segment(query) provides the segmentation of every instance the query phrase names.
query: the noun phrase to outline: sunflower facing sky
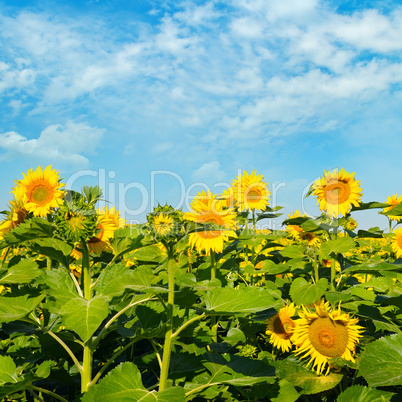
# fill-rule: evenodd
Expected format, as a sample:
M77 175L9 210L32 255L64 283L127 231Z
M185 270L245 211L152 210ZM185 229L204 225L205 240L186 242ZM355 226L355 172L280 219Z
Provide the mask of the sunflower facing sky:
M219 229L213 230L204 229L191 233L189 237L189 242L190 246L200 252L205 251L208 255L211 250L215 252L222 252L224 242L228 240L229 236L236 236L234 231L236 214L232 208L226 208L226 201L220 201L214 197L205 202L203 201L196 204L196 210L193 209L194 212L190 212L184 213L184 219L197 223L204 224L214 224L221 227Z
M34 171L31 167L26 174L23 173L24 179L15 181L16 185L13 190L16 199L24 204L24 208L29 212L32 212L34 216L38 216L45 217L51 210L51 209L59 206L64 195L64 192L59 189L65 184L59 182L59 173L49 165L43 170L41 165Z
M337 310L332 310L327 302L323 302L315 305L315 311L312 311L302 306L303 310L299 310L298 314L300 318L296 322L296 326L293 333L292 341L296 347L295 354L301 358L310 358L307 365L312 364L312 368L320 375L325 370L326 375L329 371L329 364L328 359L339 357L346 360L354 362L353 356L355 351L355 346L359 339L364 328L358 325L357 326L358 318L349 318L349 314L342 314L339 306Z
M313 190L312 194L317 196L317 205L319 205L319 209L326 212L331 216L335 218L340 214L346 216L352 206L359 206L360 200L362 196L362 190L360 186L361 181L357 181L353 178L355 173L348 174L343 168L338 171L337 169L325 171L324 176L316 180L313 185Z
M281 308L277 314L270 318L267 324L266 334L270 336L270 343L275 347L282 350L284 352L291 350L292 346L291 339L293 335L293 331L296 325L295 321L291 317L295 316L295 307L293 302L291 304Z
M233 180L231 188L233 192L232 195L230 191L224 194L229 198L233 197L234 203L238 206L240 211L259 210L264 210L269 204L270 191L268 189L268 183L265 182L263 175L258 174L253 170L250 175L245 171L234 180Z

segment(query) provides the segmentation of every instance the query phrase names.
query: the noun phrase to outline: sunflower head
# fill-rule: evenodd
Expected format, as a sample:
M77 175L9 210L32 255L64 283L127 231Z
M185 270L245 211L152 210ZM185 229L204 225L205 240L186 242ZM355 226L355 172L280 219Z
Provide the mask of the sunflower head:
M148 214L147 218L150 230L153 237L158 240L167 242L174 241L181 237L183 234L183 228L182 223L183 221L182 212L173 208L173 207L167 204L163 206L159 205L154 209L152 213ZM205 203L202 199L201 203Z
M386 204L390 204L390 206L383 209L383 212L387 212L393 209L394 207L402 202L402 195L398 197L397 194L392 195L394 196L388 197L387 196ZM387 215L390 220L401 221L402 217L402 216Z
M346 360L354 362L353 356L355 352L356 343L358 343L364 328L358 325L357 326L358 318L349 318L349 314L343 314L340 309L340 305L336 310L331 309L328 302L321 301L321 303L315 305L315 311L311 311L302 305L303 310L298 312L300 318L296 322L297 324L294 330L293 342L296 347L294 352L302 358L309 358L307 365L311 364L313 369L319 374L325 373L328 374L330 368L328 359L339 357Z
M31 167L25 175L23 172L24 180L16 180L16 184L12 191L14 194L16 199L24 204L25 209L29 212L32 212L34 216L39 216L44 217L60 205L65 193L59 189L65 184L59 182L59 173L49 165L43 170L41 165L34 171Z
M18 200L13 200L9 202L10 208L7 214L7 218L0 223L0 232L3 234L13 229L19 225L27 219L29 214L24 205L22 201Z
M392 241L391 246L396 258L402 258L402 227L399 227L401 228L395 230L394 233L394 237Z
M339 214L346 216L352 206L359 206L360 200L362 196L362 190L360 186L360 181L355 181L354 176L355 172L350 174L343 169L338 170L336 169L333 171L325 171L323 177L316 180L312 186L312 194L317 196L317 203L321 211L324 211L334 218L338 217Z
M352 231L356 229L358 225L357 221L353 218L349 216L350 217L347 217L344 224L343 225L346 230Z
M296 323L292 318L295 314L295 307L293 302L291 304L281 308L277 314L276 314L268 320L267 325L266 334L270 336L270 343L275 347L282 350L284 352L291 350L292 346L291 340Z
M264 210L269 204L270 191L268 189L268 183L265 182L263 175L258 174L253 170L249 175L245 170L242 174L238 175L232 183L232 189L234 202L238 207L240 211L259 210Z
M194 232L190 233L189 242L191 248L195 248L200 253L204 252L208 255L211 251L218 252L222 252L224 242L228 240L229 236L235 236L234 230L235 224L236 214L232 208L227 208L225 200L219 200L215 198L211 198L207 203L199 204L199 210L182 214L184 219L195 223Z

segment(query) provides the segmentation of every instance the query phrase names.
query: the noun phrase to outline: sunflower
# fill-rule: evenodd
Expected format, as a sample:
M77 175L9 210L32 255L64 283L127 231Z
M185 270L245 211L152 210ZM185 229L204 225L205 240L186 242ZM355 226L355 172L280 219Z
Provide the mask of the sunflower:
M298 235L303 232L303 229L298 225L287 225L286 228L286 230L292 238L296 239L300 236ZM307 215L305 214L301 215L301 214L300 210L295 210L294 212L287 215L289 219L292 219L300 217L304 217Z
M208 255L211 250L215 252L222 252L224 242L228 240L229 236L235 237L233 229L235 225L235 221L236 215L232 208L226 208L226 203L215 198L210 198L207 203L201 203L197 204L198 211L184 213L183 217L187 220L204 225L209 224L213 224L219 226L219 229L203 229L190 234L189 239L190 246L200 252L205 251Z
M16 181L16 185L13 189L13 191L15 198L23 203L25 208L28 212L32 212L36 216L45 217L52 209L58 207L64 195L63 191L59 190L64 184L59 182L59 173L49 165L43 170L41 165L34 172L31 167L28 171L26 175L23 173L24 179Z
M312 194L317 196L317 203L321 211L326 211L331 216L335 218L341 213L345 217L353 205L358 207L362 194L362 190L359 185L361 181L357 181L353 178L355 173L350 174L343 169L339 170L335 169L333 172L329 171L325 171L324 176L314 182Z
M358 225L357 221L353 218L352 217L348 217L346 220L346 221L343 226L344 226L344 229L351 231L355 230L356 229Z
M338 310L332 310L327 302L323 302L315 305L315 312L312 312L303 306L303 311L298 312L300 319L296 320L296 326L293 333L292 341L296 347L295 355L303 355L299 358L311 357L307 365L312 364L312 367L320 376L327 365L326 374L328 374L330 368L328 359L339 357L346 360L354 362L353 354L355 350L355 346L359 341L363 327L357 325L358 318L350 318L348 313L342 314L339 304Z
M156 216L153 221L153 227L157 235L162 237L168 235L172 229L174 225L174 221L172 217L166 214L163 214L163 213Z
M269 198L270 192L268 189L268 183L265 182L263 175L259 175L254 170L249 174L244 170L242 175L237 176L235 180L232 183L234 201L235 201L241 211L256 210L264 210L269 204Z
M281 308L277 314L270 318L267 324L266 334L270 336L270 343L275 347L285 352L289 351L292 347L291 339L293 335L293 331L296 325L295 321L291 317L295 315L295 307L293 302L291 304Z
M388 204L392 205L383 209L383 212L387 212L389 211L397 205L402 202L402 196L399 196L398 198L397 194L395 194L392 196L387 198L386 204ZM391 221L392 220L400 221L402 218L401 216L398 216L388 215L388 217Z
M90 252L95 253L100 253L103 251L111 251L110 239L114 236L114 232L124 224L124 219L120 218L119 211L116 212L114 207L109 210L105 206L105 209L101 211L98 207L97 211L98 217L98 222L97 227L98 233L88 241L88 248Z
M400 227L400 228L394 231L395 237L391 244L392 248L393 252L394 251L396 258L402 258L402 227Z
M217 197L209 190L206 191L202 190L200 192L195 195L191 203L190 204L191 209L195 211L199 211L202 210L202 205L208 205L209 201L214 199Z
M317 246L321 241L319 237L314 233L313 232L309 232L301 231L298 236L298 240L302 241L306 241L309 246Z
M17 200L9 201L10 206L10 210L7 215L7 219L0 223L0 232L4 234L13 229L23 222L28 216L28 212L21 201Z

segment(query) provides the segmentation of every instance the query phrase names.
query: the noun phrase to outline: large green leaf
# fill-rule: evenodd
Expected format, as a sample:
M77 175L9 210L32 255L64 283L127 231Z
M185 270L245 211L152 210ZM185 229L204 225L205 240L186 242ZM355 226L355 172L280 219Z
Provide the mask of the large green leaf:
M185 399L183 387L174 387L166 390L160 393L154 391L150 392L142 385L141 374L137 367L132 362L125 362L116 367L110 372L97 384L91 387L89 391L81 398L82 402L123 402L130 401L153 402L183 402Z
M18 382L18 376L16 370L16 366L13 360L10 356L0 356L0 385L4 385L6 383L14 383Z
M315 284L309 283L303 278L299 277L292 282L290 289L290 295L292 299L296 305L307 305L316 301L323 296L328 288L328 282L326 278L322 278Z
M272 363L276 366L276 374L280 379L284 379L291 383L295 388L299 388L302 390L301 394L315 394L332 389L342 380L343 375L331 372L329 375L323 375L319 376L310 370L301 365L299 362L295 361L293 357L292 357Z
M361 385L353 385L341 393L337 398L337 402L386 402L390 401L394 393L388 392L382 390L370 389L368 387Z
M344 270L343 273L369 273L378 272L380 273L385 271L389 271L402 272L402 264L398 264L385 262L381 261L381 262L364 263L358 265L352 266Z
M282 249L280 252L284 257L293 258L303 258L305 255L305 247L301 245L291 245Z
M161 249L155 245L150 245L138 249L133 252L133 257L138 260L142 261L155 262L159 262L163 261L166 257L167 256L163 255Z
M402 202L395 206L390 210L386 212L380 212L383 214L388 216L389 215L398 216L402 216Z
M76 332L85 343L89 339L99 327L102 322L108 315L108 299L104 296L96 296L89 301L81 297L77 297L72 299L62 306L60 313L63 323L65 327Z
M52 238L54 230L54 226L45 219L43 218L36 217L22 223L12 230L8 232L4 235L4 239L0 243L0 249L7 247L11 245L16 245L22 243L26 241L31 241L40 238Z
M46 295L41 295L34 297L30 297L30 294L25 294L27 295L15 297L0 296L0 322L8 322L20 319L26 316L38 306L38 305L45 296Z
M355 243L353 239L349 237L344 237L342 238L335 239L333 240L329 240L325 242L321 245L321 252L324 258L328 258L331 254L342 253L349 251L351 248L355 247Z
M36 253L44 255L59 262L64 266L68 266L69 262L69 256L73 248L72 246L61 240L54 238L46 238L42 239L37 239L34 243L29 245L29 248Z
M370 387L401 385L402 383L402 334L386 336L377 340L366 346L361 358L360 367L360 373L368 383Z
M0 275L2 275L0 280L0 284L23 284L30 283L34 279L38 277L42 272L38 267L38 264L32 259L24 259L7 269L0 269Z
M130 226L128 227L119 229L114 232L114 236L111 243L113 250L114 256L115 254L114 260L120 257L129 252L139 248L143 245L141 242L144 236L139 229L134 226Z
M218 288L207 292L205 299L206 309L218 313L253 313L271 308L278 310L282 307L283 302L275 298L269 290L263 288L251 287L247 287L239 289L231 288Z

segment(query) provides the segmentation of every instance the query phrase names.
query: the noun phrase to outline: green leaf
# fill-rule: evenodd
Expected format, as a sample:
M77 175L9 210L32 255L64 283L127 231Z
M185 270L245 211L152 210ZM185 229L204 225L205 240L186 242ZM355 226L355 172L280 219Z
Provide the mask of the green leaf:
M42 378L46 378L50 375L51 369L52 368L57 366L57 363L54 361L48 360L43 362L37 367L37 368L35 372L35 376Z
M176 387L170 388L160 393L154 391L150 392L142 385L141 374L137 367L132 362L126 362L121 364L112 370L86 393L83 395L82 402L123 402L130 401L153 402L182 402L185 400L184 389L180 387Z
M62 306L72 299L78 298L78 294L72 279L66 269L57 269L59 270L44 271L43 275L39 278L39 282L47 286L46 293L55 299L55 307L52 309L54 313L58 313L61 306Z
M13 360L10 356L0 356L0 385L4 385L6 383L16 383L18 382L18 378L16 370L16 366Z
M290 295L292 299L296 305L307 305L316 301L322 297L328 288L328 282L326 278L321 278L316 284L312 284L308 282L303 278L299 277L292 282L290 289Z
M113 250L114 256L115 254L114 260L121 257L125 254L141 247L142 245L141 241L144 237L140 229L134 226L130 226L125 228L121 228L115 231L113 239L111 239L111 243Z
M263 261L262 269L258 271L261 272L265 272L272 275L276 275L284 272L289 270L289 266L285 264L278 264L271 260L268 259Z
M374 262L370 263L365 263L349 267L342 272L345 273L368 273L379 272L381 275L381 272L388 271L402 272L402 264L389 263L385 262Z
M29 249L39 254L42 254L61 263L61 264L68 267L69 261L69 256L73 248L72 246L61 240L54 238L47 238L43 239L37 239L34 243L29 245Z
M338 396L337 402L385 402L390 401L394 393L389 392L381 390L371 389L365 386L361 385L354 385L349 387Z
M126 285L132 281L132 272L123 262L118 264L112 264L105 268L101 273L98 279L97 284L94 289L97 293L111 298L122 295L126 289Z
M162 250L155 245L150 245L138 249L132 254L135 259L142 261L155 262L160 262L162 261L167 257L162 254Z
M377 340L366 346L361 358L360 365L360 373L368 383L370 387L401 385L402 383L402 334L386 336Z
M385 208L385 207L389 206L389 204L381 203L373 201L373 202L362 203L357 207L353 205L352 206L351 212L364 210L371 209Z
M4 239L0 243L0 249L7 247L11 245L16 245L22 243L26 241L31 241L40 238L52 238L54 230L54 226L45 219L44 218L34 217L27 221L22 223L12 230L4 234Z
M333 240L329 240L325 242L321 245L321 251L323 255L324 258L329 257L331 253L332 254L343 253L348 251L352 248L355 247L355 243L353 239L349 237L342 237L344 238L340 238Z
M0 296L0 322L9 322L17 320L27 316L30 312L34 310L45 296L46 295L41 295L34 297L28 297L31 295L27 294L25 295L16 297Z
M287 358L273 363L276 367L276 375L281 379L285 379L296 388L301 388L303 394L315 394L332 389L342 380L343 376L342 374L337 374L332 372L328 375L323 375L319 376L301 365L300 363L295 361L294 358Z
M293 258L303 258L305 255L305 247L301 245L291 245L282 249L280 252L284 257Z
M278 396L270 399L273 402L293 402L297 400L300 396L300 395L296 390L294 386L288 381L284 379L283 379L279 381L279 387L280 387Z
M240 289L228 288L217 288L212 291L208 291L205 297L206 310L222 313L253 313L267 309L272 308L279 310L283 305L282 301L276 299L267 289L254 287L249 287Z
M77 297L72 299L62 306L60 313L63 323L65 327L76 332L85 343L89 339L99 327L108 314L108 299L104 296L96 296L89 301L81 297Z
M0 269L0 275L4 274L0 280L0 284L23 284L30 283L34 279L38 277L42 272L38 267L38 264L32 259L23 259L18 263L7 269Z
M389 215L398 216L402 216L402 202L395 206L390 210L386 212L382 212L380 213L387 216ZM387 203L386 206L389 206Z

